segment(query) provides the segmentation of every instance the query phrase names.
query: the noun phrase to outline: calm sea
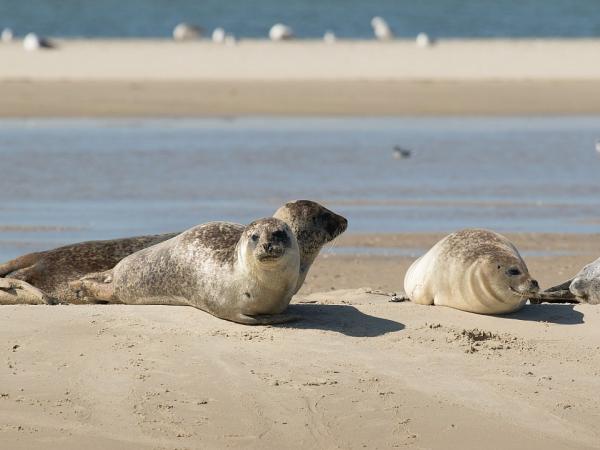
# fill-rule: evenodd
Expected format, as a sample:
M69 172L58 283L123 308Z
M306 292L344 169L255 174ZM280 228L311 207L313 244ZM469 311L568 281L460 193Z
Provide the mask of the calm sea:
M76 241L180 230L211 220L227 220L244 223L270 214L287 200L304 198L319 200L350 219L349 232L450 231L474 225L504 231L600 232L600 157L593 144L600 135L600 117L550 118L289 118L94 120L0 120L0 260L28 252ZM413 151L409 159L394 159L393 148L397 144Z
M372 36L369 20L376 14L386 18L398 36L414 37L418 33L424 31L438 37L581 37L600 36L600 2L596 0L498 0L492 1L470 0L285 0L62 0L0 0L0 27L10 27L22 35L31 31L52 36L119 37L167 37L178 22L185 21L198 24L210 30L220 25L240 37L265 37L271 25L280 21L292 26L299 37L321 37L328 28L344 38L367 38Z

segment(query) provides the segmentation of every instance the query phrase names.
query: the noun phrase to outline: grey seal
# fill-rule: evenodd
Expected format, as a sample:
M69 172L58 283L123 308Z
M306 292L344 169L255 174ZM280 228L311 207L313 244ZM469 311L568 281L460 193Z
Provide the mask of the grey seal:
M296 238L287 223L275 218L264 218L253 222L246 226L225 222L212 222L194 227L170 239L127 256L111 270L86 276L70 284L80 295L92 301L138 305L143 304L184 305L196 307L222 319L250 325L282 323L296 318L282 313L287 307L296 289L300 268L300 254Z
M598 259L586 265L576 274L574 278L554 287L548 289L540 294L537 298L532 300L532 302L565 303L577 303L600 304L600 257Z
M0 304L33 303L81 303L82 301L67 284L87 274L109 270L128 255L176 236L178 232L162 234L132 237L110 240L91 241L73 244L46 251L27 254L0 265L0 277L5 277L4 288L0 284ZM310 267L323 245L334 239L347 228L347 220L314 201L306 200L299 200L286 203L275 212L275 216L287 222L298 239L301 253L300 277L297 288L299 289Z
M428 252L413 263L407 271L404 281L405 291L410 300L418 304L446 306L465 311L482 314L501 314L516 311L526 303L528 297L536 294L539 290L538 282L532 279L524 262L515 246L505 237L492 231L481 229L466 229L448 235L432 247Z

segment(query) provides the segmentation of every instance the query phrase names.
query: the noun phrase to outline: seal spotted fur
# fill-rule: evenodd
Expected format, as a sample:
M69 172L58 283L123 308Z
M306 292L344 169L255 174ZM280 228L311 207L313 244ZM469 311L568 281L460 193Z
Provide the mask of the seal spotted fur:
M265 218L253 222L246 227L226 222L212 222L194 227L173 238L137 252L125 258L109 271L90 275L70 284L76 292L92 301L100 301L112 303L180 305L194 306L222 319L250 325L282 323L296 318L282 313L287 307L296 289L300 266L300 255L297 240L287 223L275 218Z

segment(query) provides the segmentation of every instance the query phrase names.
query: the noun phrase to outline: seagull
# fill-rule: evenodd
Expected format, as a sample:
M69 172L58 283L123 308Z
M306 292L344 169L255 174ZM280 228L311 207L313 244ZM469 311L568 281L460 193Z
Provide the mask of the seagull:
M328 44L334 43L336 40L336 36L334 32L330 30L327 30L324 35L323 38L324 42Z
M429 35L423 32L422 32L417 35L416 39L416 43L417 47L421 48L425 48L430 46L433 44L433 40L429 37Z
M4 43L9 43L13 41L14 35L12 29L8 28L4 28L6 29L3 29L0 35L0 40Z
M41 49L49 49L54 48L54 45L48 40L44 38L40 37L34 33L28 33L24 38L23 42L23 46L25 50L29 51L33 51Z
M186 23L179 23L173 30L173 36L174 40L178 41L182 41L199 39L202 34L202 29L198 26Z
M277 23L271 27L269 32L269 36L272 41L290 40L294 38L294 34L292 28L288 26L281 23Z
M212 41L215 43L220 43L220 44L225 42L226 34L225 30L223 28L219 27L217 29L216 27L212 34Z
M393 155L394 159L406 159L410 158L412 154L411 150L406 149L397 145L393 147Z
M375 37L379 40L390 40L394 38L393 33L386 21L382 18L378 16L372 18L371 23Z

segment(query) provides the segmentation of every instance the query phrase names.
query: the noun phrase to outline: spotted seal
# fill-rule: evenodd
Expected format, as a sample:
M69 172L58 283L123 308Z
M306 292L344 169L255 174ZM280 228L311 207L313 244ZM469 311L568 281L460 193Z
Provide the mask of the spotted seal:
M408 270L404 280L405 291L410 300L418 304L446 306L469 312L484 314L501 314L516 311L524 305L528 297L536 294L539 290L538 282L530 277L527 267L514 245L505 237L492 231L481 229L466 229L448 235L432 247L428 252L413 263Z
M0 304L33 303L81 303L81 300L67 284L87 274L109 270L125 257L135 252L172 238L180 232L163 234L133 237L111 240L91 241L73 244L46 251L27 254L0 265L0 277L6 277L4 283L0 285ZM274 216L287 222L298 239L301 253L300 275L297 290L301 286L312 263L323 246L345 231L347 227L347 220L314 201L306 200L290 201L278 209Z
M281 323L294 319L291 315L283 314L295 292L299 275L300 255L297 240L288 224L276 218L264 218L253 222L246 226L225 222L212 222L194 227L171 239L139 251L123 259L111 270L86 276L70 285L78 294L90 301L139 305L144 304L180 305L193 306L222 319L250 325Z
M600 257L598 259L586 265L576 274L574 278L554 287L550 288L539 295L538 302L563 303L577 303L600 304Z

